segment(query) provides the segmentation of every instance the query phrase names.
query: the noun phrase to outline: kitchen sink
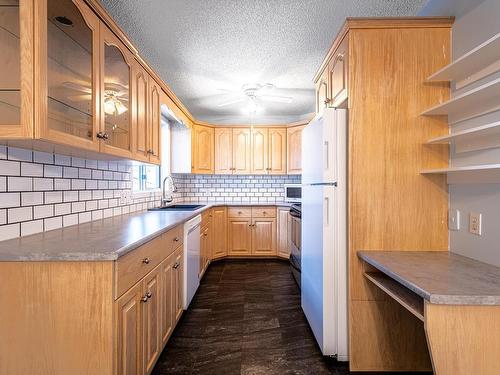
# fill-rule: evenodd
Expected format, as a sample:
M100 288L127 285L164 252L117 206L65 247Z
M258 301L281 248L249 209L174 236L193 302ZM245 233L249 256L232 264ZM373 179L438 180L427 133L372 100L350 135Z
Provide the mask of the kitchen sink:
M149 209L149 211L194 211L203 207L205 206L203 205L199 205L179 204L173 204L175 205L170 205L163 207L158 207Z

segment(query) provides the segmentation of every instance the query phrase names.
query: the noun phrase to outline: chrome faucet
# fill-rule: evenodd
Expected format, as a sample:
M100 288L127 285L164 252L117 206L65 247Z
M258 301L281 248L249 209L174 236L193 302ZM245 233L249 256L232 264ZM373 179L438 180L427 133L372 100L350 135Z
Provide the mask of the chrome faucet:
M164 178L162 185L162 207L166 206L168 202L170 204L173 200L173 193L177 191L177 189L171 176L172 175L169 175ZM170 182L170 186L169 190L170 194L167 198L166 192L166 188L167 182L168 181Z

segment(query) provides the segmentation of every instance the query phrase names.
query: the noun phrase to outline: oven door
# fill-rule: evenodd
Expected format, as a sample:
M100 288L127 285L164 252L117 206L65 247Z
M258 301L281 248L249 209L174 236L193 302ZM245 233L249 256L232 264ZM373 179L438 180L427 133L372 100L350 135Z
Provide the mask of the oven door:
M297 283L300 288L301 282L301 224L301 219L290 214L290 230L289 234L290 258L290 265L292 273Z

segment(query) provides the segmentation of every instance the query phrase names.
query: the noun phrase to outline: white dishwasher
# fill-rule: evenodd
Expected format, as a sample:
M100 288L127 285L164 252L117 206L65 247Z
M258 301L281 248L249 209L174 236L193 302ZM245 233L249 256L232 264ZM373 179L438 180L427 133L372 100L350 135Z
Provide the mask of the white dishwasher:
M184 257L185 261L184 284L184 298L183 305L185 311L187 309L191 301L199 286L200 244L201 215L198 215L184 224Z

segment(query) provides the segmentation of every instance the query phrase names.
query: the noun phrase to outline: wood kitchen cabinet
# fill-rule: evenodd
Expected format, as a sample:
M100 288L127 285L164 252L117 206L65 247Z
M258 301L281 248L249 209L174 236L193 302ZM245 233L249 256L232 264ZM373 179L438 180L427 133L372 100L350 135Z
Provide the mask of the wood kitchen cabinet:
M161 290L162 280L161 265L158 266L144 278L143 285L143 290L144 294L141 300L143 311L142 315L143 327L143 347L144 369L144 373L150 374L158 358L162 348L161 343L161 317L162 313L161 309L162 305L161 303L163 291Z
M252 255L261 256L272 256L276 255L276 218L253 218L252 221Z
M287 128L270 128L268 131L268 173L274 175L283 175L287 174Z
M224 128L214 128L215 146L215 159L214 174L233 174L233 129L224 127Z
M273 207L230 207L228 210L227 229L228 233L228 245L227 256L272 256L276 255L276 209Z
M181 317L183 312L184 284L183 277L185 271L184 266L184 251L182 246L179 246L174 253L173 261L174 277L174 285L173 285L175 296L175 300L173 316L175 322L174 326L177 324Z
M335 52L327 68L329 78L328 85L329 83L328 97L330 102L330 106L336 107L340 106L347 98L348 70L348 38L344 38L338 48Z
M149 77L149 91L148 116L147 127L149 147L147 149L147 153L149 157L149 162L160 165L161 161L161 138L160 134L161 126L161 97L162 91L159 85L153 78Z
M103 140L101 147L101 151L113 155L132 158L132 118L130 109L131 97L132 67L134 64L133 56L125 46L105 24L101 21L100 26L101 49L100 52L101 63L100 61L100 87L104 88L100 98L101 120L101 126L99 131L97 137Z
M148 121L149 117L149 102L148 98L149 88L149 76L143 67L136 61L133 68L132 93L132 98L135 103L131 109L133 132L133 145L134 159L147 162L149 161L149 137Z
M267 128L252 128L251 133L251 173L255 175L262 174L268 174L269 169L268 165L269 151L268 143L269 145L269 132Z
M175 260L176 252L170 255L162 262L160 267L161 273L161 288L160 286L161 294L160 300L161 306L161 317L160 322L161 332L161 342L163 347L166 344L172 332L175 325L174 310L176 303L176 299L177 287L175 278L176 278Z
M298 174L302 174L302 131L305 126L297 126L293 127L287 128L287 172L289 175Z
M252 218L246 218L228 217L228 256L247 256L251 255L252 251Z
M282 258L288 259L290 255L289 232L290 234L290 221L289 208L283 207L278 207L277 210L277 255Z
M118 299L115 303L116 335L116 369L117 374L141 374L143 370L142 339L143 325L143 310L142 306L143 291L143 284L139 282Z
M212 259L223 257L227 255L227 211L226 207L214 207L212 210Z
M193 125L192 132L192 173L205 174L214 174L214 128L206 126L197 125Z
M316 113L320 113L324 108L328 106L330 102L329 93L329 87L328 80L329 76L328 71L324 71L316 84Z
M3 69L0 75L0 139L16 140L21 148L24 140L27 147L44 151L90 156L88 151L109 155L120 158L135 159L159 164L160 160L160 98L161 88L133 57L136 52L130 44L126 45L115 30L111 30L95 11L97 6L83 0L20 0L7 2L0 11L0 45L5 61L0 57Z
M251 132L250 128L234 128L232 136L232 166L233 174L237 174L242 175L251 174L251 154L252 156L251 147Z

